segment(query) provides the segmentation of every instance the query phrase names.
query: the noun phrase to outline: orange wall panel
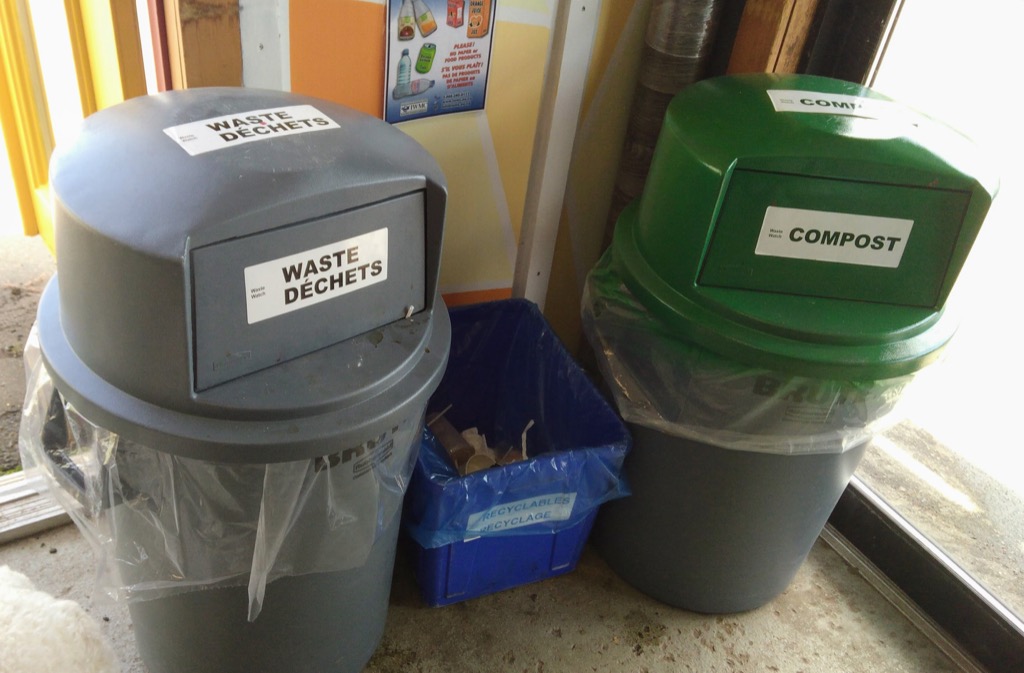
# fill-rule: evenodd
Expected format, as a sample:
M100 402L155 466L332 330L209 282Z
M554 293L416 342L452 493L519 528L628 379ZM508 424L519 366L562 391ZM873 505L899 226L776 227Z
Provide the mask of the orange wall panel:
M291 87L293 92L325 98L378 117L382 116L385 64L385 5L359 0L289 0ZM366 26L379 26L378 30L368 30Z

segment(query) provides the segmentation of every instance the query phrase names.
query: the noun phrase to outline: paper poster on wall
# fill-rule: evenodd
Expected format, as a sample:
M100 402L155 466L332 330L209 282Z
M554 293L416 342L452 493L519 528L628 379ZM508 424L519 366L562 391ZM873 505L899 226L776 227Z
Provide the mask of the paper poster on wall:
M393 123L457 112L484 109L496 5L498 0L387 0L387 50L384 111L386 121Z

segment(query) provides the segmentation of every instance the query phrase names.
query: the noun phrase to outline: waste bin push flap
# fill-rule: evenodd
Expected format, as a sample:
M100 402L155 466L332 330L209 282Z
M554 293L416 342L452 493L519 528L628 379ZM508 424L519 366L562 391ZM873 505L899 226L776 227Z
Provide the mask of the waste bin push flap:
M426 306L425 267L424 197L421 191L306 222L276 228L271 231L195 248L191 251L193 304L195 312L195 385L198 391L319 349L420 311ZM346 320L337 320L338 313L344 313ZM235 283L224 283L226 278L236 279Z
M935 358L956 327L942 310L995 194L997 181L971 141L946 126L859 85L813 76L743 75L709 79L687 88L670 103L642 197L621 214L613 242L615 267L632 293L681 336L728 357L810 376L883 379L912 373Z
M445 371L451 326L436 287L447 189L438 165L413 139L381 121L328 102L279 92L213 87L137 98L89 116L74 141L56 152L51 169L57 241L57 273L41 298L36 328L26 356L31 378L20 442L29 473L47 482L100 551L104 589L131 602L165 606L162 619L178 613L173 600L215 587L241 591L222 601L244 616L246 590L250 620L272 608L262 602L269 580L323 573L358 573L327 583L341 593L358 584L384 593L349 598L381 604L366 612L367 633L352 635L361 650L374 644L382 628L401 503L415 461L426 402ZM137 623L141 650L158 651L167 644L156 630L143 639L145 619ZM295 638L302 638L303 622L285 614L270 614L264 623L294 622ZM302 653L335 660L347 641ZM240 664L207 655L211 670ZM169 659L178 658L172 646L146 663ZM198 631L186 637L215 640Z

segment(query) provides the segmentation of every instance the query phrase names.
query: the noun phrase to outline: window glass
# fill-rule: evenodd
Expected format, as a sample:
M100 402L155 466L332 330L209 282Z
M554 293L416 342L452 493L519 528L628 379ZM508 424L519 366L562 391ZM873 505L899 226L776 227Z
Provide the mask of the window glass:
M961 317L961 328L947 349L944 361L924 372L907 399L906 420L872 445L857 475L1016 614L1024 616L1024 418L1020 385L1024 380L1021 352L1021 295L1024 285L1019 269L1024 233L1024 134L1015 112L1020 88L1014 81L1022 50L1018 27L1024 22L1024 4L1018 0L977 0L967 4L953 0L906 0L871 87L940 119L976 140L1000 175L1001 187L948 306Z

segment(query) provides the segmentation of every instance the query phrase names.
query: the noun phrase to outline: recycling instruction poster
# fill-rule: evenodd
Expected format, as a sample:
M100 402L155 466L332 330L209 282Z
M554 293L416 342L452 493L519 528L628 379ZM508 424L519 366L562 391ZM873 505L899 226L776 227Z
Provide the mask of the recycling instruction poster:
M458 112L483 109L485 98L497 0L387 0L387 50L384 111L386 122L394 123Z

